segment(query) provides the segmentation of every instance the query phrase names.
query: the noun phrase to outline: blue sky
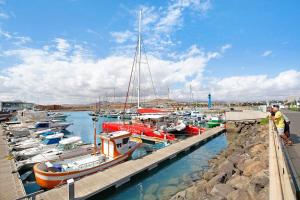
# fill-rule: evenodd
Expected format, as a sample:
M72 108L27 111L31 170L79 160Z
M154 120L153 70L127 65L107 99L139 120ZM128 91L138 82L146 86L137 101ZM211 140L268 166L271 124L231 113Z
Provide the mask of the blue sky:
M76 0L32 0L28 1L8 0L1 0L0 7L0 71L0 79L6 87L2 89L4 98L18 98L7 90L13 87L14 92L26 100L37 94L26 89L17 85L7 84L8 80L18 83L27 79L17 79L16 71L21 71L26 68L32 70L32 76L36 76L36 68L29 68L33 63L28 61L28 52L39 51L38 56L46 51L52 55L59 50L57 39L67 45L62 60L66 61L60 69L67 69L67 65L74 64L74 53L78 46L82 50L80 56L91 60L96 66L100 61L110 60L114 64L113 57L132 58L136 36L137 15L139 9L143 8L145 23L143 35L150 62L168 64L191 70L191 73L185 73L182 81L169 81L175 77L160 77L157 84L163 87L171 87L174 91L174 95L183 94L187 86L192 84L195 91L195 97L201 99L206 93L211 92L220 99L234 99L238 96L247 94L248 87L237 87L237 80L240 82L261 84L273 80L294 80L298 79L300 68L300 1L259 1L241 0L213 1L208 0L202 1L195 0L177 1L116 1ZM44 102L58 102L73 98L85 97L90 100L95 97L92 94L103 86L111 87L101 82L88 82L76 86L90 85L90 93L71 93L64 98L53 98L56 85L48 86L45 96ZM300 95L300 82L287 82L289 91L285 93L284 87L280 88L278 96L282 97ZM267 91L275 87L277 83L269 84L248 97L262 99L275 97L275 93ZM119 88L121 97L127 79L119 80L117 74L112 79L108 76L108 82L121 82L113 87ZM70 90L75 90L75 85L70 82ZM165 95L165 89L161 89L161 95ZM199 65L191 68L184 65ZM84 78L76 75L76 79L80 80ZM174 70L169 73L176 73L180 69ZM189 63L189 59L194 59L194 63ZM221 87L226 83L227 90ZM116 70L120 68L125 66L115 66ZM47 81L41 84L52 84ZM189 54L193 48L195 53ZM101 80L107 78L100 76ZM154 63L154 75L156 67ZM96 88L93 84L99 84ZM35 58L36 55L29 54Z

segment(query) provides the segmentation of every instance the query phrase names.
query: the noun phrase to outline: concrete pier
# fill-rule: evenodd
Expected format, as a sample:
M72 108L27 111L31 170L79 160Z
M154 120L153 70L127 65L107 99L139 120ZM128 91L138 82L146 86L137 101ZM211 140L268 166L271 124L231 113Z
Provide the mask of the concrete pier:
M127 182L134 176L142 172L147 170L151 170L157 167L162 162L166 160L171 159L175 157L180 153L188 150L192 147L197 145L201 142L218 135L224 131L224 128L218 127L211 129L200 135L191 137L189 138L156 151L142 158L135 160L131 160L115 166L106 170L102 172L99 172L83 178L77 181L75 181L74 185L75 199L85 199L105 190L111 187L118 187ZM37 195L35 199L52 200L69 199L69 194L68 185L61 186L63 187L50 190L46 192Z
M7 143L3 128L1 126L0 128L0 199L3 200L11 200L16 199L22 197L26 195L25 192L23 185L20 179L19 178L19 174L16 169L14 160L9 158L9 156L8 143Z

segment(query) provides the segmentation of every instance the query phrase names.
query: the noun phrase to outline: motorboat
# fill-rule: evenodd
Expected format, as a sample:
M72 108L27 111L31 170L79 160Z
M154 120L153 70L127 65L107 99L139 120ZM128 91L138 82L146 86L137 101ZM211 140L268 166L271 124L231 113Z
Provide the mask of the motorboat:
M36 163L40 162L44 162L50 160L66 159L70 158L84 155L92 153L93 149L92 145L90 144L85 144L84 145L79 136L75 136L73 137L67 138L60 141L58 145L52 146L49 145L45 147L35 148L28 149L28 152L24 152L23 157L28 157L28 159L22 160L16 163L18 171L19 170L24 170L29 169Z
M37 184L43 188L50 189L64 183L69 179L76 179L96 172L105 170L105 169L122 162L126 161L131 155L135 149L139 147L140 144L130 140L131 133L126 131L119 131L106 134L101 134L100 138L102 143L101 148L101 152L97 152L95 153L67 159L52 161L48 161L35 164L33 168Z
M27 140L19 142L14 145L12 145L12 150L16 151L20 151L26 149L34 147L37 147L47 145L55 144L59 143L59 142L64 135L63 133L57 133L52 135L46 136L44 140L41 140L37 138L31 138Z
M171 123L171 125L167 127L166 126L166 131L170 133L175 132L179 132L183 131L186 127L186 125L182 120L178 120L178 122L176 123Z
M48 113L49 118L52 120L56 120L65 121L68 116L68 115L61 113L56 112L54 113Z
M64 130L69 126L73 124L71 123L61 122L52 120L50 121L40 121L35 123L34 126L30 127L28 127L32 130L36 130L36 131L48 129L63 130Z
M15 127L17 128L13 128L9 129L10 134L14 137L16 138L20 137L29 136L30 134L30 130L28 128L24 127Z

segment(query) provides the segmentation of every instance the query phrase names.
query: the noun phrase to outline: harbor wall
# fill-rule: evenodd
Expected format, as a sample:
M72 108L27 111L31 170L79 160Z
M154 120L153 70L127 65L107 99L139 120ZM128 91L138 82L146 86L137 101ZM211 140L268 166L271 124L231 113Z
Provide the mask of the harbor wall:
M246 200L259 199L263 200L269 198L269 185L268 156L268 150L269 146L268 141L268 124L261 124L259 120L246 120L242 121L230 121L226 123L228 146L226 149L209 161L209 168L201 175L201 179L195 182L188 188L178 193L169 199L174 200L180 200L223 199L236 200L241 199Z

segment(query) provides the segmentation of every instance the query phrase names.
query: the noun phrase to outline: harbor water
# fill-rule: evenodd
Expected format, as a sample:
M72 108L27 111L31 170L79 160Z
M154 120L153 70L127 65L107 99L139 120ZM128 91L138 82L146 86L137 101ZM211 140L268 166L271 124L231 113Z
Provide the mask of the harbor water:
M93 197L92 199L122 200L143 199L149 199L153 198L158 199L162 199L179 191L186 188L199 178L200 173L208 167L208 160L210 159L226 147L227 143L225 135L223 134L178 157L166 162L154 169L139 176L134 178L128 183L117 189L108 190ZM80 136L85 143L93 143L93 123L92 118L88 113L90 112L64 112L68 115L67 122L73 123L67 130L66 135L67 137L77 135L75 136ZM24 186L27 193L31 193L40 190L39 186L34 181L34 177L25 182ZM97 129L97 133L101 133L101 124L105 121L115 121L118 119L112 118L106 118L100 117L96 125Z

